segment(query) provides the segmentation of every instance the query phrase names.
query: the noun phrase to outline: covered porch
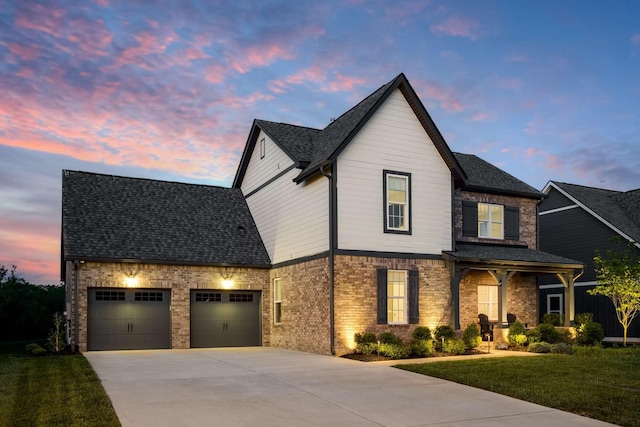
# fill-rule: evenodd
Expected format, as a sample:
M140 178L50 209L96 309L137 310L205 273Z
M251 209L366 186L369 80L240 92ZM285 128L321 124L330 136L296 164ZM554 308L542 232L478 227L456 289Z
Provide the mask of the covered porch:
M490 285L497 286L497 314L493 320L497 329L507 329L510 323L509 314L516 311L516 305L522 310L523 304L527 306L527 311L536 313L535 320L530 314L522 323L536 323L540 314L537 307L537 277L541 275L552 275L558 278L564 286L564 299L565 326L573 326L575 313L574 298L574 282L584 272L584 265L580 262L524 247L481 244L458 243L455 251L443 252L443 257L447 262L450 270L452 303L454 327L458 329L465 326L461 320L469 320L470 315L468 311L474 309L467 297L464 305L466 312L461 317L461 299L469 296L461 293L461 282L468 276L477 276L479 272L484 272L482 283L478 282L474 286ZM516 276L519 283L529 283L518 288L516 283L511 283ZM520 294L515 293L515 289L519 289ZM532 300L535 307L530 307ZM512 295L508 294L511 287ZM476 318L479 313L473 313Z

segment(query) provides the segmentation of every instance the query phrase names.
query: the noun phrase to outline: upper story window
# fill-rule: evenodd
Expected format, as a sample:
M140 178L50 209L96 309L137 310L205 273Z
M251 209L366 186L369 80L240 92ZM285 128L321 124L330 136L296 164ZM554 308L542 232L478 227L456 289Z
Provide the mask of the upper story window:
M503 229L504 215L503 206L499 205L483 203L478 203L478 236L480 237L498 239L503 239Z
M266 151L265 142L265 138L262 138L260 141L260 159L262 159L265 157Z
M466 237L474 237L494 239L515 240L520 240L520 209L516 206L505 206L496 204L482 203L467 201L462 201L462 235Z
M394 233L405 233L410 234L411 230L410 189L410 185L411 175L407 173L387 171L385 169L384 174L385 221L384 231Z

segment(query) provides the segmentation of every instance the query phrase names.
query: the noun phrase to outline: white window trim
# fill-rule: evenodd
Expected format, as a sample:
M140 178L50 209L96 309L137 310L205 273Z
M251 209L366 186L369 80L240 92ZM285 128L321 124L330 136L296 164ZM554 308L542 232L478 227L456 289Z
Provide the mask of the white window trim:
M481 238L491 239L498 240L504 240L504 230L505 226L504 221L504 213L505 209L504 205L485 203L478 203L478 207L481 205L486 205L488 208L488 224L487 231L490 235L483 236L481 233L481 228L480 226L481 222L478 217L478 237ZM492 206L497 206L501 208L502 215L500 221L501 229L501 233L500 237L495 237L491 236L491 231L492 227L490 226L494 223L498 223L495 221L493 221L492 214Z
M282 320L282 286L280 277L273 280L273 299L274 303L273 308L274 309L273 316L273 324L281 324ZM277 308L279 304L280 310L280 317L278 320L277 315L278 311ZM279 298L277 290L278 286L280 288L280 292Z
M265 138L262 138L260 141L260 159L262 159L265 157L266 153L266 145Z
M410 232L410 175L401 174L388 171L385 171L385 186L386 190L384 195L385 201L385 222L387 231ZM389 178L397 178L402 179L406 182L405 189L406 187L405 194L406 202L403 203L399 202L389 202ZM404 227L391 227L390 222L389 207L391 204L403 206L404 216Z
M563 296L562 292L557 294L547 294L547 313L556 313L560 315L564 314L563 313ZM553 298L554 297L559 297L560 302L559 307L559 312L553 311L552 312L550 308L551 306L551 298Z
M408 308L408 272L405 270L387 270L387 288L389 284L389 277L391 277L391 273L404 273L404 296L391 296L387 291L387 324L392 325L404 325L408 324L408 319L409 315ZM395 299L404 299L404 308L403 321L399 322L393 322L389 320L394 316L390 316L391 305L391 301Z
M498 321L499 309L498 305L499 301L499 287L494 285L478 285L478 299L477 303L478 313L487 315L489 321ZM490 288L496 292L488 292L488 300L480 302L480 295L479 288L484 287ZM486 313L480 310L479 304L488 304L488 309ZM496 316L492 317L492 308L495 308L495 315ZM494 302L493 297L496 297Z

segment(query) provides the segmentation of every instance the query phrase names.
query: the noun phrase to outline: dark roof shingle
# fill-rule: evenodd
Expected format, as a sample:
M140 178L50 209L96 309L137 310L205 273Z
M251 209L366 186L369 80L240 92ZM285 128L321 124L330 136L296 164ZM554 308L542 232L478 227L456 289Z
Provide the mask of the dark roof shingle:
M533 187L516 178L497 167L474 155L458 153L453 154L467 175L468 179L463 188L473 191L491 191L503 193L523 195L528 197L541 198L545 195Z
M503 261L518 263L532 263L547 266L572 266L579 269L583 264L581 262L544 252L523 247L492 245L485 245L457 243L455 251L443 252L447 255L459 261L489 262L493 263Z
M551 183L559 188L581 203L611 225L615 227L628 236L636 242L640 242L640 189L624 192L616 191L552 181Z
M70 171L63 171L62 190L62 230L63 260L86 259L140 261L213 265L270 266L270 260L241 191L236 189Z

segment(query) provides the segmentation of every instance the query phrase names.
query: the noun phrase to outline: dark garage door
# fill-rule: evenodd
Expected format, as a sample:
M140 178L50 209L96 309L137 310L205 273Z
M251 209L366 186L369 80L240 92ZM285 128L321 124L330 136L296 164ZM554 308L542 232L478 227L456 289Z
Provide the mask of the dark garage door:
M158 349L171 347L170 306L170 290L136 289L89 289L88 302L88 350L97 350Z
M222 347L261 346L260 292L245 291L191 290L191 347L196 348Z

